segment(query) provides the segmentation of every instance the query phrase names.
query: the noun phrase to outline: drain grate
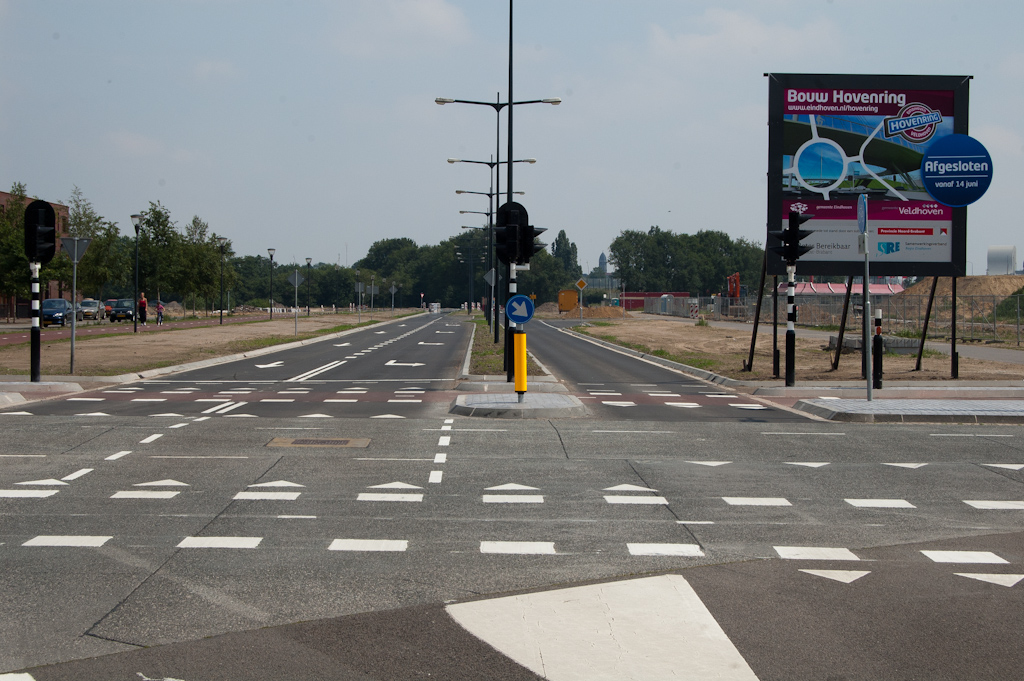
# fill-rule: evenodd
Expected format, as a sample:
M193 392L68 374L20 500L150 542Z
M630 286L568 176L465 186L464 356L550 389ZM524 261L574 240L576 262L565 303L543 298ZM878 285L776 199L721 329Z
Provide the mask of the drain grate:
M370 441L368 438L336 438L332 439L324 438L300 438L296 439L288 438L273 438L266 446L275 447L335 447L364 448L368 446Z

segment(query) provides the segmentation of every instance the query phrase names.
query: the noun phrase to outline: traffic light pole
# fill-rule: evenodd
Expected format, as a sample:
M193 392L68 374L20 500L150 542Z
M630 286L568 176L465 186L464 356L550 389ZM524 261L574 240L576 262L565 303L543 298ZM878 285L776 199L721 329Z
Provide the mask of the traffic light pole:
M40 284L39 275L41 266L40 262L30 262L31 288L32 297L31 306L31 382L41 382L41 372L40 368L41 362L40 301Z
M787 325L785 349L786 358L785 377L785 386L790 387L795 385L795 325L796 317L795 294L795 265L787 265L788 282L787 287Z
M512 352L513 338L515 331L515 325L509 320L507 302L511 297L517 294L516 264L513 262L509 264L508 293L506 297L505 322L505 345L504 350L505 358L506 378L507 382L513 382L515 379L515 359Z

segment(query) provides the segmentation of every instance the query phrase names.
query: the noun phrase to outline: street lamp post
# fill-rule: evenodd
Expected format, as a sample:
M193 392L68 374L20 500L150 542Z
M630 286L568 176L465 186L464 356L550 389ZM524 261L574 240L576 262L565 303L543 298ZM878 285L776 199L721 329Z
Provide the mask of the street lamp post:
M219 243L221 252L220 285L220 301L219 305L220 311L220 324L223 324L224 292L224 266L226 237L218 237L217 239Z
M307 317L311 316L311 294L310 296L311 288L311 262L312 258L306 258L307 268Z
M131 216L131 220L134 227L136 236L135 243L135 266L134 289L133 314L133 333L137 333L138 311L139 285L139 237L142 219L142 214L135 214Z
M270 263L269 295L269 304L270 320L273 320L273 259L276 249L268 248L268 251Z

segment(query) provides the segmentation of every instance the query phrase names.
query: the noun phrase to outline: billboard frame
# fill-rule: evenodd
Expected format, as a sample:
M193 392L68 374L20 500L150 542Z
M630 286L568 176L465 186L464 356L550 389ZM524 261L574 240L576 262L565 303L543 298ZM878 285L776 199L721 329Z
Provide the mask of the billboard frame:
M969 87L971 76L815 74L767 73L769 88L769 129L766 249L783 245L771 232L784 229L783 203L784 169L784 134L785 90L790 89L883 90L950 91L953 95L953 133L967 135L969 126ZM882 262L872 259L871 272L877 276L964 276L966 268L967 207L953 207L950 240L951 255L949 261L896 261ZM863 276L863 260L801 260L797 263L800 275ZM769 252L767 260L767 275L786 274L785 262ZM814 219L805 224L805 229L814 229Z

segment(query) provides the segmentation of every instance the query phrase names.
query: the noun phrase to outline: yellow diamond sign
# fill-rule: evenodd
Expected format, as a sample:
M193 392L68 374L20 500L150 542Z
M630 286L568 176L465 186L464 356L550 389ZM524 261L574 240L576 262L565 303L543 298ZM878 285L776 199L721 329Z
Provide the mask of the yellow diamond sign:
M587 287L587 283L584 279L580 278L575 284L577 288L581 291Z

